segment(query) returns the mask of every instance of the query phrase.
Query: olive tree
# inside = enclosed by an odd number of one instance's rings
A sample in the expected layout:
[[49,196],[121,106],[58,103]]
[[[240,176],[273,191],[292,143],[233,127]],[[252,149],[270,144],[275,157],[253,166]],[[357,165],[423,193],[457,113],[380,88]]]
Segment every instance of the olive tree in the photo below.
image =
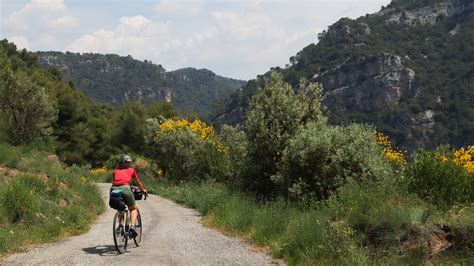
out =
[[51,125],[57,118],[57,111],[55,107],[55,100],[50,96],[45,88],[38,85],[29,78],[26,73],[18,71],[14,73],[6,62],[0,65],[1,69],[0,76],[0,107],[2,124],[8,139],[14,144],[18,144],[28,142],[38,137],[51,135],[52,131]]
[[281,159],[282,153],[289,141],[295,134],[299,128],[309,122],[324,122],[325,120],[321,110],[321,92],[317,86],[313,84],[308,84],[302,79],[299,87],[293,90],[291,86],[283,81],[282,75],[276,72],[272,72],[265,82],[265,86],[258,89],[250,101],[249,108],[244,125],[244,130],[248,138],[249,144],[249,149],[248,154],[251,164],[248,172],[243,179],[243,186],[262,195],[271,195],[277,192],[275,184],[272,180],[272,176],[276,174],[278,165]]

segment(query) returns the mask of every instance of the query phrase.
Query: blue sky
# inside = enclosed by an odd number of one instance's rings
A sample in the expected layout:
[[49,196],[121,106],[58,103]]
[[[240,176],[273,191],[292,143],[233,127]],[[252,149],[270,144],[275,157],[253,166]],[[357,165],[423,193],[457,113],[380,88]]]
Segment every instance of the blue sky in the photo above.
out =
[[270,67],[283,66],[288,63],[288,59],[309,44],[317,41],[317,34],[342,17],[354,18],[379,11],[382,5],[387,5],[391,0],[234,0],[230,1],[192,0],[117,0],[0,0],[0,39],[6,38],[16,43],[20,48],[26,48],[32,51],[58,51],[112,53],[126,56],[130,55],[139,60],[148,60],[161,65],[169,71],[185,67],[207,68],[223,76],[244,79],[250,79],[267,71]]

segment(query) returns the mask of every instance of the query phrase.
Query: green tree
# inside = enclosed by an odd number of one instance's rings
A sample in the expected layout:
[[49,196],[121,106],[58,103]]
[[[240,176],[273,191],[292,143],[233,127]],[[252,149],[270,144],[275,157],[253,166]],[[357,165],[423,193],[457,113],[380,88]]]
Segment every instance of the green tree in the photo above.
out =
[[158,118],[161,116],[165,118],[172,118],[177,116],[177,112],[174,108],[172,104],[172,103],[165,101],[154,101],[149,105],[148,110],[148,116],[154,118]]
[[307,85],[305,81],[300,82],[299,87],[295,93],[290,85],[283,82],[282,75],[276,72],[272,72],[266,80],[265,87],[257,89],[257,91],[250,101],[249,109],[244,126],[244,130],[248,136],[249,148],[248,154],[252,162],[252,166],[244,179],[244,187],[254,190],[263,195],[270,195],[276,193],[275,183],[271,180],[272,176],[276,174],[277,166],[281,160],[282,153],[289,141],[297,131],[299,127],[309,122],[325,121],[320,104],[321,96],[321,92],[315,85],[311,84]]
[[311,199],[323,199],[328,197],[344,184],[351,180],[362,182],[368,180],[375,180],[387,177],[391,172],[390,163],[384,158],[381,146],[376,143],[374,136],[374,129],[365,125],[353,124],[346,126],[332,126],[321,123],[310,123],[300,129],[289,142],[287,147],[284,151],[278,174],[273,178],[280,186],[281,192],[294,199],[300,200]]
[[129,151],[131,150],[138,153],[144,153],[146,146],[146,141],[145,137],[147,132],[146,121],[146,109],[144,105],[140,102],[136,101],[130,101],[124,103],[120,110],[120,114],[118,118],[117,124],[118,130],[115,140],[117,146],[121,146],[124,151]]
[[0,108],[2,115],[3,125],[9,140],[14,144],[26,143],[38,137],[47,136],[51,135],[52,131],[51,125],[57,118],[56,104],[53,98],[48,94],[47,90],[29,79],[26,73],[19,71],[13,72],[5,58],[2,58],[1,66],[2,70],[0,80]]
[[89,127],[88,123],[90,116],[90,105],[86,98],[77,91],[66,85],[62,84],[54,88],[58,101],[58,119],[54,124],[54,135],[56,138],[57,153],[69,163],[82,163],[89,154],[94,153],[90,146],[90,145],[94,137]]

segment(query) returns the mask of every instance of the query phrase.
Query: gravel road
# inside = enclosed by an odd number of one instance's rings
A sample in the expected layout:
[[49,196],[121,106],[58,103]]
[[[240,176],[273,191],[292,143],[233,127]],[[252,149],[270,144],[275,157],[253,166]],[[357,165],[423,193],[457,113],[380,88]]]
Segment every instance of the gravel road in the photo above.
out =
[[[25,253],[12,255],[0,264],[53,264],[68,265],[73,264],[88,265],[105,264],[176,265],[265,265],[272,264],[271,258],[267,254],[250,251],[250,246],[236,239],[232,239],[199,224],[200,215],[195,211],[181,206],[158,196],[152,195],[145,201],[140,201],[139,203],[144,225],[143,246],[136,248],[132,242],[127,253],[119,255],[115,249],[112,234],[112,223],[114,210],[109,209],[99,217],[88,233],[70,238],[53,244],[49,244]],[[109,184],[98,184],[104,195],[104,201],[108,198]]]

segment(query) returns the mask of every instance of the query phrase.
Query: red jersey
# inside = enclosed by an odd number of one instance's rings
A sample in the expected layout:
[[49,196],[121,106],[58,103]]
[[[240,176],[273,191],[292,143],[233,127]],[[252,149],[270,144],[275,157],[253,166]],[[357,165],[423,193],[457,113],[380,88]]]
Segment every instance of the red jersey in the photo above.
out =
[[138,176],[136,172],[133,168],[129,167],[131,168],[119,169],[114,169],[113,172],[113,181],[112,186],[130,185],[131,179],[132,177],[138,180]]

